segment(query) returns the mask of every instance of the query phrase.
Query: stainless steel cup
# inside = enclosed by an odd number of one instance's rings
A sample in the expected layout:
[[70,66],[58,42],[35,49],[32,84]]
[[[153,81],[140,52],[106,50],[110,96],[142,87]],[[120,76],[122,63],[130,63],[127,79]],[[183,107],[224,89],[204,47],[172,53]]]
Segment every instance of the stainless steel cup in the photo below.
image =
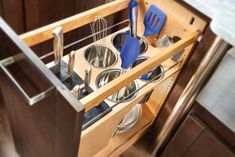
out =
[[87,62],[93,66],[95,67],[102,68],[106,68],[112,66],[116,63],[118,58],[116,53],[109,48],[103,45],[98,45],[100,50],[101,50],[99,56],[103,59],[99,59],[97,56],[97,50],[95,46],[93,45],[92,45],[86,49],[84,53],[84,56]]
[[[120,101],[127,102],[131,100],[136,97],[137,93],[138,92],[132,93],[138,89],[138,85],[137,81],[135,81],[131,83],[127,86],[123,88],[125,88],[125,94],[120,97],[119,98],[115,92],[112,96],[108,97],[108,101],[109,100],[113,102],[118,102]],[[121,70],[119,69],[110,69],[105,71],[104,71],[97,76],[96,80],[96,84],[99,89],[102,85],[103,86],[114,79],[120,76]],[[124,99],[126,96],[127,98],[124,101]]]
[[[123,33],[119,33],[115,34],[112,38],[112,41],[113,45],[117,50],[118,51],[120,52],[123,44],[124,44],[125,39],[126,35],[126,32],[121,32]],[[146,41],[144,40],[145,41],[141,43],[140,48],[140,55],[144,54],[147,50],[148,46]],[[140,37],[137,38],[140,39]]]
[[[163,73],[164,71],[163,67],[161,65],[151,70],[148,73],[144,74],[148,77],[147,78],[146,80],[141,77],[139,79],[145,82],[147,82],[153,79],[154,80],[153,82],[159,81],[164,75]],[[145,56],[141,56],[134,62],[135,63],[131,66],[134,67],[142,63],[148,59],[149,58]],[[147,93],[139,103],[142,104],[148,101],[152,93],[152,91],[148,93]]]

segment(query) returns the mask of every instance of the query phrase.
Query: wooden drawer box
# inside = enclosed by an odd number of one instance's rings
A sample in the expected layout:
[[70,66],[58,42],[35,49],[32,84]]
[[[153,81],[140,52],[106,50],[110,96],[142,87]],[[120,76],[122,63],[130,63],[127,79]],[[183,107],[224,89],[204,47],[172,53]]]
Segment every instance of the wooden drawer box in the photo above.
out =
[[[114,66],[105,69],[92,67],[91,87],[94,91],[87,96],[78,101],[56,76],[48,69],[48,65],[45,64],[28,48],[36,45],[53,38],[52,31],[57,27],[62,26],[64,33],[71,31],[93,21],[95,16],[107,16],[128,8],[129,1],[123,0],[117,0],[101,6],[27,33],[18,36],[6,25],[4,21],[0,20],[1,32],[1,50],[0,54],[1,72],[1,88],[3,92],[4,99],[9,116],[14,139],[17,150],[23,157],[54,157],[60,157],[77,156],[81,157],[98,156],[117,156],[124,151],[142,136],[151,126],[167,96],[172,88],[177,77],[196,43],[198,38],[205,28],[207,23],[197,16],[174,1],[169,0],[161,1],[154,1],[156,5],[164,11],[167,15],[167,19],[163,29],[159,37],[153,36],[147,38],[148,49],[144,55],[149,57],[148,60],[131,69],[124,74],[118,77],[101,88],[96,87],[96,78],[102,71],[113,68],[120,68],[121,61],[118,51],[112,46],[112,39],[117,33],[126,31],[128,27],[112,33],[107,38],[107,46],[117,54],[118,61]],[[142,105],[143,110],[142,117],[135,126],[125,133],[119,134],[113,134],[116,127],[129,110],[143,98],[150,90],[154,90],[148,101]],[[98,121],[86,129],[82,131],[82,121],[84,113],[98,104],[104,100],[110,107],[115,106],[110,112]],[[105,99],[134,80],[138,81],[140,88],[136,96],[130,101],[124,103],[116,104]],[[141,82],[138,78],[147,72],[161,64],[164,70],[164,76],[158,81],[147,84]],[[84,51],[91,45],[88,45],[80,49],[76,50],[76,59],[74,71],[82,78],[84,77],[84,70],[90,66],[85,60],[84,55]],[[152,1],[144,0],[139,0],[138,35],[143,35],[144,26],[142,22],[144,15]],[[172,36],[178,36],[182,39],[168,48],[151,46],[165,35]],[[174,55],[184,48],[184,53],[178,62],[169,59]],[[63,61],[68,63],[68,56],[64,55]]]

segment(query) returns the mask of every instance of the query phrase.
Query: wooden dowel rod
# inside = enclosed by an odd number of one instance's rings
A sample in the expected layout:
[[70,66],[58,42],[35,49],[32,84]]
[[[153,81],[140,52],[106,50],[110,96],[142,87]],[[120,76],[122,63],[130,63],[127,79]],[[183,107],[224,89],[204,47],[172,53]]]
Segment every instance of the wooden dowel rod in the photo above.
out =
[[20,36],[21,39],[29,45],[27,46],[32,46],[40,43],[50,39],[53,37],[52,32],[56,27],[60,26],[63,28],[63,32],[65,33],[80,27],[89,23],[92,22],[95,16],[102,16],[104,17],[112,14],[125,9],[128,7],[129,1],[130,0],[116,0],[108,3],[95,8],[78,14],[65,19],[59,21],[40,28],[21,35]]
[[144,62],[138,65],[132,69],[128,71],[119,77],[113,80],[104,86],[98,89],[94,92],[90,94],[79,101],[84,105],[84,106],[87,111],[108,97],[128,84],[142,75],[146,73],[166,60],[177,53],[180,50],[188,46],[196,41],[200,33],[198,32],[194,32],[187,36],[183,39],[176,43],[172,46],[168,48],[163,52],[159,55],[156,55],[150,58]]

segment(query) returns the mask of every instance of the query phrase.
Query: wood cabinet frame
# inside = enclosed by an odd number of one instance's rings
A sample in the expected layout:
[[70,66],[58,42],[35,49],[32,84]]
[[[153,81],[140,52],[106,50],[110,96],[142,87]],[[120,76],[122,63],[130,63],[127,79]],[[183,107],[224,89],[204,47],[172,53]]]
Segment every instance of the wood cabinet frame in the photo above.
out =
[[[57,90],[62,90],[60,96],[69,96],[66,99],[71,106],[75,108],[75,112],[82,112],[81,104],[84,106],[85,110],[89,110],[102,101],[134,80],[138,79],[142,75],[164,62],[169,66],[173,63],[167,60],[172,56],[180,51],[180,50],[185,49],[185,51],[180,64],[167,72],[161,81],[149,84],[140,90],[138,96],[124,105],[116,107],[115,110],[81,133],[81,142],[79,156],[91,156],[95,155],[100,156],[109,154],[117,155],[127,148],[142,136],[152,124],[177,77],[182,67],[186,62],[191,50],[195,45],[200,34],[204,29],[206,25],[206,22],[178,4],[169,0],[164,1],[155,1],[155,3],[167,13],[168,19],[160,37],[162,37],[165,33],[169,35],[179,34],[183,39],[168,48],[160,48],[154,47],[150,44],[158,39],[154,36],[150,37],[148,43],[149,47],[148,51],[152,54],[151,58],[130,70],[116,79],[80,100],[80,103],[74,102],[74,98],[71,98],[71,94],[68,90],[64,90],[59,82],[46,67],[40,62],[38,68],[43,67],[42,71],[46,72],[50,75],[48,77]],[[33,46],[53,38],[52,32],[56,27],[61,26],[65,33],[73,30],[91,22],[95,16],[107,16],[128,8],[129,1],[123,0],[117,0],[101,6],[65,19],[18,36],[29,46]],[[112,141],[111,137],[113,130],[120,121],[123,116],[137,103],[141,100],[144,95],[154,89],[154,91],[149,101],[145,105],[144,110],[147,121],[145,121],[142,125],[135,128],[137,130],[128,133],[122,137],[114,137]],[[147,0],[140,0],[139,3],[140,7],[139,11],[140,15],[139,17],[141,22],[151,1]],[[161,93],[161,100],[156,100],[157,91]],[[143,24],[139,22],[140,33],[143,32]],[[190,25],[189,22],[193,16],[195,23]],[[113,145],[109,146],[109,142],[115,141],[115,138],[117,138]],[[79,119],[73,117],[74,123]],[[76,109],[77,105],[79,105],[81,110]],[[104,138],[97,135],[105,134]],[[40,60],[34,56],[35,57],[30,59]],[[63,117],[56,117],[59,119],[63,119]],[[92,142],[96,137],[98,140]],[[59,113],[63,114],[61,109]],[[112,147],[116,145],[116,149]],[[127,142],[124,144],[121,142]]]

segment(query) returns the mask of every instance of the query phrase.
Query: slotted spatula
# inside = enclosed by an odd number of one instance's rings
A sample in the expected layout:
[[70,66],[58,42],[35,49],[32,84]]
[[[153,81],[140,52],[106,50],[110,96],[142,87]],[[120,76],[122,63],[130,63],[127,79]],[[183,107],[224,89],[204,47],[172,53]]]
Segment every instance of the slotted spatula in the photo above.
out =
[[166,18],[166,14],[160,9],[156,6],[152,4],[148,9],[147,13],[145,15],[144,20],[145,30],[143,35],[140,40],[140,43],[142,43],[144,39],[144,37],[148,37],[149,35],[156,34],[156,35],[160,33],[163,26],[165,22]]

